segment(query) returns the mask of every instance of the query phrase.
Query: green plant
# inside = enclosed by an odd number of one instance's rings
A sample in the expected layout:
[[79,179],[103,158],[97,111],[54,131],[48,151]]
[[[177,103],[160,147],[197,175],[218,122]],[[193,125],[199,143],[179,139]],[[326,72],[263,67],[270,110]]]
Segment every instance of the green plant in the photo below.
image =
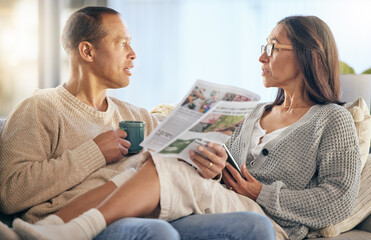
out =
[[[340,73],[343,74],[356,74],[353,68],[351,67],[347,64],[341,61],[340,62]],[[369,69],[368,69],[361,73],[362,74],[371,74],[371,68]]]

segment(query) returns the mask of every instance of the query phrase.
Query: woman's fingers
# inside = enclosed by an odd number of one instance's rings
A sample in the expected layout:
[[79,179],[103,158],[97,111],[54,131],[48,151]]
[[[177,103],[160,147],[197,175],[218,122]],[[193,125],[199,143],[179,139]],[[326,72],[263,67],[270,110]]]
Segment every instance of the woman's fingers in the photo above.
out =
[[214,163],[215,164],[217,164],[223,167],[226,160],[226,153],[224,148],[217,144],[209,143],[208,142],[207,147],[201,146],[198,147],[197,150],[208,159]]
[[222,172],[222,178],[224,183],[228,189],[234,188],[233,187],[232,185],[236,183],[235,182],[233,178],[230,174],[228,170],[227,169],[223,169]]
[[221,168],[209,160],[204,158],[195,152],[194,151],[190,151],[190,157],[193,162],[197,165],[200,175],[207,179],[212,178],[213,178],[218,175],[221,171]]
[[191,160],[200,168],[203,169],[211,169],[213,167],[214,163],[208,159],[205,158],[195,152],[191,150],[189,153],[190,155]]
[[206,178],[212,178],[218,175],[222,170],[225,166],[227,156],[224,148],[218,144],[208,143],[207,147],[199,146],[197,149],[199,153],[191,150],[189,153],[191,159],[198,167],[201,175]]
[[230,173],[237,183],[243,182],[245,181],[241,175],[240,174],[238,170],[234,168],[231,164],[227,163],[226,162],[226,167]]
[[241,169],[242,174],[243,174],[247,181],[254,181],[256,180],[250,173],[247,169],[245,164],[242,164]]
[[[210,143],[206,146],[208,147],[200,146],[197,149],[199,153],[199,154],[194,151],[191,150],[190,153],[194,159],[200,162],[200,163],[206,167],[212,166],[213,165],[217,165],[220,167],[224,168],[227,155],[226,154],[225,150],[222,146],[215,144]],[[209,165],[211,161],[212,165]]]

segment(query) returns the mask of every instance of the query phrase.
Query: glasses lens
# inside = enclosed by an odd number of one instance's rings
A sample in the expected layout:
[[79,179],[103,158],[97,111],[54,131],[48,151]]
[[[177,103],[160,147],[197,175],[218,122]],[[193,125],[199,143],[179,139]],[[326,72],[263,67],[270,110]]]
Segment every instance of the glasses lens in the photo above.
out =
[[273,47],[273,44],[267,44],[266,48],[266,52],[268,57],[271,56]]
[[265,51],[266,47],[265,45],[261,45],[261,53],[262,55]]

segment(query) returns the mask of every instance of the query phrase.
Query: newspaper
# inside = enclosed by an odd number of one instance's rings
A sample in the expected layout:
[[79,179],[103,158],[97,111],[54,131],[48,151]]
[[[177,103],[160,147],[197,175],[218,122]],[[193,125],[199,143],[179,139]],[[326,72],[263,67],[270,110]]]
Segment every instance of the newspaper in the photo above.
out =
[[196,150],[199,145],[205,146],[208,142],[213,142],[219,144],[223,144],[228,141],[233,132],[243,121],[246,115],[252,111],[260,99],[259,95],[247,90],[241,88],[225,85],[217,84],[201,80],[197,80],[178,106],[172,112],[140,145],[148,150],[171,157],[177,157],[189,163],[197,168],[189,157],[189,150]]

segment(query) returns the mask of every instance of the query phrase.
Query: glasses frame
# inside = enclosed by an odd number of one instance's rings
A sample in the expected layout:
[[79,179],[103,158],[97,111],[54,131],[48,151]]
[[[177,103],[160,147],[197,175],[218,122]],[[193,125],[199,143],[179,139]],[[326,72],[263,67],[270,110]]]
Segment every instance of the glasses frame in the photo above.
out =
[[[269,58],[272,54],[274,49],[280,49],[293,50],[293,46],[291,45],[285,45],[273,43],[268,43],[270,44],[262,45],[261,46],[261,54],[266,53],[266,54]],[[272,46],[270,51],[269,52],[268,54],[267,49],[268,46]]]

